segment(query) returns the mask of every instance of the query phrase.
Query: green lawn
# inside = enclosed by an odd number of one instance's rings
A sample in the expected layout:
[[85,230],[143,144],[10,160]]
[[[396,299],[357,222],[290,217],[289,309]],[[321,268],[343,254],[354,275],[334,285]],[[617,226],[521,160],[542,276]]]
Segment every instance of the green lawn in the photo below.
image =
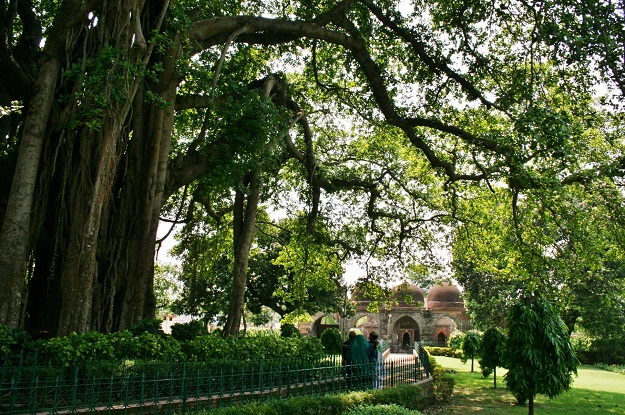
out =
[[[584,415],[595,414],[600,415],[625,414],[625,376],[617,373],[605,371],[587,366],[580,366],[572,389],[551,400],[547,397],[539,395],[536,399],[535,410],[536,415]],[[498,389],[493,389],[493,376],[483,379],[476,360],[475,364],[476,372],[470,373],[471,361],[463,365],[459,359],[435,356],[436,361],[446,368],[456,370],[459,374],[451,374],[456,383],[454,397],[447,403],[433,406],[422,412],[429,415],[444,415],[477,414],[500,415],[524,415],[528,413],[527,406],[517,406],[515,398],[506,390],[503,381],[504,370],[497,370]]]

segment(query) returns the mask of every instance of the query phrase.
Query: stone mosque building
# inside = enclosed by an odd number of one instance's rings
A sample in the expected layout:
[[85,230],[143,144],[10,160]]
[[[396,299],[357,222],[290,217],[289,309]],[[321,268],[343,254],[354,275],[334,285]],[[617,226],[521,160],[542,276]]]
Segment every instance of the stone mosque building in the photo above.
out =
[[325,328],[336,327],[345,335],[349,329],[355,327],[360,329],[366,337],[372,331],[378,332],[379,338],[390,342],[392,352],[410,351],[416,342],[426,345],[435,345],[446,346],[451,333],[456,330],[464,332],[470,329],[470,320],[458,287],[446,282],[432,286],[425,298],[421,288],[413,284],[403,283],[393,288],[393,299],[388,306],[379,307],[379,312],[373,314],[366,309],[369,303],[356,289],[349,298],[354,303],[356,311],[354,316],[343,319],[337,314],[327,314],[319,313],[313,317],[313,322],[304,326],[300,324],[300,331],[311,336],[320,336]]

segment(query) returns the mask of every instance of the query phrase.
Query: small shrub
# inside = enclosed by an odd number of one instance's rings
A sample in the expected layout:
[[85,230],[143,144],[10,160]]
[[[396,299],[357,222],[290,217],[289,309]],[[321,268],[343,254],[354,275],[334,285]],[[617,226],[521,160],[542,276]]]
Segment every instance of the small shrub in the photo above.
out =
[[143,333],[160,334],[164,334],[161,328],[162,321],[164,320],[153,318],[149,319],[144,319],[140,320],[129,330],[133,335],[137,336]]
[[450,334],[450,335],[448,344],[450,349],[456,350],[460,350],[464,341],[465,333],[459,331],[455,331]]
[[609,364],[598,363],[594,366],[603,370],[619,373],[625,375],[625,365],[621,365],[613,364],[609,365]]
[[203,361],[211,359],[234,359],[234,353],[237,349],[234,343],[234,338],[230,337],[225,338],[215,335],[206,335],[202,336],[199,336],[190,341],[182,343],[182,350],[189,360],[196,361]]
[[288,323],[284,323],[283,325],[282,323],[280,330],[282,338],[283,337],[302,337],[301,332],[300,334],[299,329],[292,324]]
[[415,410],[411,410],[395,404],[390,404],[388,405],[378,405],[374,406],[370,405],[366,405],[360,406],[348,412],[349,415],[421,415],[421,412]]
[[0,361],[7,362],[19,363],[20,361],[24,364],[28,364],[30,358],[34,357],[35,349],[37,344],[33,339],[28,332],[18,328],[11,328],[0,323]]
[[412,410],[419,410],[424,409],[427,405],[427,400],[423,395],[422,390],[420,387],[412,385],[399,385],[399,386],[377,390],[372,395],[372,399],[371,404],[379,405],[384,404],[397,404]]
[[[309,396],[249,403],[233,406],[212,409],[205,414],[216,415],[316,415],[321,414],[328,415],[353,415],[356,410],[370,410],[364,414],[395,415],[421,415],[417,410],[426,406],[426,400],[423,396],[419,387],[412,385],[404,385],[381,390],[373,390],[333,394],[322,396]],[[392,399],[397,399],[393,403]]]
[[188,341],[193,339],[198,336],[208,334],[206,324],[199,320],[193,320],[186,323],[176,323],[171,326],[171,334],[173,338],[179,341]]
[[331,354],[340,354],[342,345],[342,336],[340,331],[336,328],[332,327],[327,329],[323,331],[320,338],[321,342],[326,353]]
[[441,365],[436,362],[434,358],[430,357],[430,362],[432,369],[432,383],[433,389],[434,399],[438,401],[447,401],[452,395],[455,382],[454,380],[446,371]]
[[462,350],[458,349],[453,349],[449,347],[439,347],[427,346],[423,348],[425,348],[430,355],[435,356],[443,356],[455,358],[462,358],[463,354]]
[[481,368],[481,370],[483,378],[487,378],[493,373],[493,369],[489,367],[487,367],[482,363],[482,359],[478,359],[478,362]]

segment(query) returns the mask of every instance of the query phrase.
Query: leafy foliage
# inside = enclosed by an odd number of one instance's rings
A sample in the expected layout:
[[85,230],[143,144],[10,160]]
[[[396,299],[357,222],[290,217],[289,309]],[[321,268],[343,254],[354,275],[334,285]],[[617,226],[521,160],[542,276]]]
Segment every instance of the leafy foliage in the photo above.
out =
[[320,336],[320,340],[327,354],[340,354],[342,350],[342,344],[343,340],[340,330],[334,327],[331,327],[324,330]]
[[398,405],[394,404],[390,404],[388,405],[365,405],[357,407],[350,411],[349,410],[349,415],[420,415],[421,412],[408,409]]
[[294,325],[290,323],[285,323],[281,325],[280,330],[280,334],[282,337],[293,338],[293,337],[297,338],[302,336],[298,328]]
[[429,360],[432,370],[432,375],[433,391],[435,400],[443,402],[447,400],[452,396],[454,387],[454,380],[440,364],[438,364],[434,358],[430,357]]
[[462,360],[465,362],[469,359],[471,359],[471,372],[475,371],[474,370],[474,359],[480,356],[481,349],[481,345],[482,337],[480,332],[473,330],[469,330],[471,331],[466,332],[461,347],[463,354]]
[[[225,338],[218,334],[210,334],[195,336],[189,340],[178,340],[173,337],[145,332],[135,335],[128,331],[106,334],[90,332],[34,342],[29,336],[25,336],[17,332],[13,333],[4,326],[0,326],[0,357],[3,362],[13,362],[26,364],[37,358],[56,366],[84,366],[96,362],[121,362],[127,360],[173,362],[179,361],[232,360],[241,360],[273,358],[319,358],[325,356],[325,352],[319,339],[298,337],[282,337],[271,331],[261,331],[238,338],[230,337]],[[197,328],[199,324],[192,324],[189,328]]]
[[504,331],[496,327],[491,327],[483,333],[482,338],[479,363],[484,377],[487,377],[490,373],[494,373],[494,386],[496,389],[496,369],[505,365],[505,351],[506,339]]
[[[418,410],[425,408],[428,401],[423,395],[420,387],[412,385],[403,385],[379,390],[371,390],[338,394],[328,394],[324,396],[299,397],[263,402],[253,402],[235,406],[210,409],[212,414],[219,415],[287,415],[295,413],[308,414],[320,414],[324,413],[338,415],[349,415],[357,408],[367,407],[371,408],[392,406],[391,411],[404,411],[402,412],[390,412],[390,414],[415,415],[419,414]],[[375,413],[386,414],[386,412],[373,412]]]
[[576,373],[577,361],[566,327],[553,305],[537,294],[523,295],[516,304],[512,306],[508,315],[509,324],[507,328],[506,357],[508,371],[505,376],[507,387],[521,403],[525,400],[530,399],[530,414],[533,410],[533,397],[538,394],[542,394],[552,397],[556,396],[570,388],[572,383],[572,374]]
[[453,350],[461,350],[464,339],[466,335],[465,333],[458,330],[456,330],[451,333],[449,337],[449,341],[448,343],[449,347]]
[[432,356],[444,356],[449,357],[458,358],[462,359],[463,354],[462,350],[457,349],[453,349],[449,347],[444,347],[424,346],[425,350]]
[[219,335],[212,335],[199,336],[183,345],[183,350],[190,360],[224,359],[235,360],[257,359],[261,358],[320,357],[325,354],[320,340],[315,338],[291,337],[279,336],[269,331],[265,332],[261,331],[238,338],[229,336],[225,338]]
[[17,363],[26,359],[34,354],[33,351],[35,350],[37,343],[26,331],[18,328],[12,328],[0,323],[0,360],[10,363]]
[[206,323],[199,320],[193,320],[186,323],[176,323],[171,326],[171,334],[173,338],[181,342],[193,340],[195,337],[208,334]]

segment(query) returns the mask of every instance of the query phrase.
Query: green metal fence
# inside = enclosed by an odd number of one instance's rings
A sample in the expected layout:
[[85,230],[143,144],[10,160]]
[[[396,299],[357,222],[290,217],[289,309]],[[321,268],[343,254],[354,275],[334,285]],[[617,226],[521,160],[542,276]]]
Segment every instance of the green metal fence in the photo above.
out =
[[377,370],[369,365],[345,367],[341,366],[340,357],[332,356],[319,360],[287,359],[238,362],[193,362],[161,363],[129,361],[115,364],[103,362],[82,367],[57,367],[49,365],[26,366],[5,364],[0,372],[0,413],[23,414],[105,413],[112,414],[164,414],[193,412],[250,400],[333,393],[355,389],[368,389],[374,387],[373,375],[378,373],[383,387],[417,382],[428,376],[417,353],[403,357],[388,359]]

